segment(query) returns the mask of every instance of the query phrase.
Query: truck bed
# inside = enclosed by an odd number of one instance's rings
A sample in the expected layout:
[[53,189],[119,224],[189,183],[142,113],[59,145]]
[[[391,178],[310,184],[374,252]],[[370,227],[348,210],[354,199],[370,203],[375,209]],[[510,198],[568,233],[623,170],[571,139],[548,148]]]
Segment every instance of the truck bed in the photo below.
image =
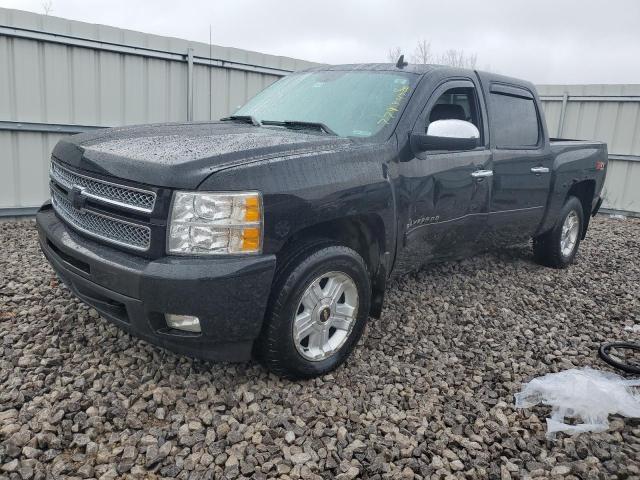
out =
[[584,155],[579,156],[573,155],[572,156],[571,160],[575,161],[581,159],[587,160],[591,163],[599,160],[607,163],[607,147],[606,143],[597,141],[590,141],[570,139],[550,138],[550,147],[552,152],[557,156],[571,151],[584,150]]
[[570,139],[550,138],[550,149],[555,158],[555,169],[561,166],[571,166],[575,172],[591,172],[591,177],[595,180],[600,188],[604,180],[605,172],[608,161],[608,153],[606,143],[598,141],[590,141]]
[[608,152],[606,143],[595,141],[585,141],[581,140],[550,138],[550,145],[551,152],[555,158],[553,170],[556,185],[566,184],[570,185],[580,181],[593,181],[592,188],[588,195],[592,198],[592,208],[601,203],[601,194],[604,184],[608,160]]
[[574,139],[562,138],[550,138],[550,142],[551,146],[561,144],[565,145],[569,145],[578,144],[582,146],[592,146],[599,145],[606,146],[605,142],[595,141],[591,141]]

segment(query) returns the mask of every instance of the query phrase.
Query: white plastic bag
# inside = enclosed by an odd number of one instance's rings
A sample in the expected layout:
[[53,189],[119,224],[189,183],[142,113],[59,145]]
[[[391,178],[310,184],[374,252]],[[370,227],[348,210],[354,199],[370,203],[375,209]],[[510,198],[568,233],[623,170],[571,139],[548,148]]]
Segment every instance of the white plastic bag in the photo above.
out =
[[[536,378],[525,384],[523,390],[515,395],[515,408],[528,408],[540,403],[553,407],[551,417],[547,419],[547,437],[553,439],[556,432],[561,431],[573,434],[584,432],[602,432],[609,428],[608,414],[618,414],[629,417],[640,417],[640,393],[634,391],[631,387],[640,386],[640,380],[626,380],[615,374],[598,371],[587,367],[582,369],[572,369]],[[572,425],[565,423],[565,418],[573,418],[583,422]]]

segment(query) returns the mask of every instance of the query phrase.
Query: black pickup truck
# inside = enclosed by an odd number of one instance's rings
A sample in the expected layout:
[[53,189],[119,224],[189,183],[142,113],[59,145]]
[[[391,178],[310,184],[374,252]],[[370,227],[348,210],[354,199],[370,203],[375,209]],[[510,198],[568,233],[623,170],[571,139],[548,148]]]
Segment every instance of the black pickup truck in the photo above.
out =
[[314,377],[341,365],[360,338],[369,316],[380,317],[387,279],[430,262],[456,259],[503,245],[533,240],[534,257],[544,265],[561,268],[570,265],[599,205],[607,164],[607,148],[603,143],[549,139],[539,99],[532,83],[483,72],[437,66],[398,63],[324,67],[291,74],[268,87],[230,117],[214,122],[178,123],[112,128],[65,138],[53,150],[50,174],[51,199],[36,214],[41,248],[58,275],[76,295],[114,323],[145,340],[181,353],[210,360],[242,361],[254,356],[276,373],[293,378]]

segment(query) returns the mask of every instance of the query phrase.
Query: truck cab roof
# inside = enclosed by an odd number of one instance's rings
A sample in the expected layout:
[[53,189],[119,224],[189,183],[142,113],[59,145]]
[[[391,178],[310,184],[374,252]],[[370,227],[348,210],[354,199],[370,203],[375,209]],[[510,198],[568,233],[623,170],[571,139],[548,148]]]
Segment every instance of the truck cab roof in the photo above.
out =
[[401,71],[421,75],[437,69],[448,68],[452,68],[443,65],[427,64],[412,64],[410,63],[403,68],[396,67],[396,64],[388,63],[365,63],[361,64],[352,64],[330,65],[314,67],[308,69],[302,70],[303,72],[316,71],[336,71],[345,70],[352,71],[356,70],[371,71]]
[[477,75],[497,82],[509,84],[525,86],[535,92],[535,87],[531,82],[518,78],[475,69],[460,68],[437,64],[418,64],[409,62],[405,67],[401,68],[392,63],[373,63],[351,64],[329,65],[314,67],[296,72],[297,73],[319,71],[377,71],[402,72],[419,75],[423,75],[430,74],[436,71],[443,75],[452,77],[458,75],[469,76],[473,76]]

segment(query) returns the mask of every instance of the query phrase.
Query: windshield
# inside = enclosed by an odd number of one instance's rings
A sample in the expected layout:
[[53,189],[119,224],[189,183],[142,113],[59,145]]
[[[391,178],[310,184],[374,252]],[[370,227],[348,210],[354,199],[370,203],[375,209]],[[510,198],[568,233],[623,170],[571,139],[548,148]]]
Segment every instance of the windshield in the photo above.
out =
[[317,71],[290,75],[278,81],[257,95],[235,113],[236,116],[250,116],[259,121],[295,121],[321,123],[341,137],[370,137],[388,130],[394,125],[413,89],[417,76],[403,72],[369,71]]

